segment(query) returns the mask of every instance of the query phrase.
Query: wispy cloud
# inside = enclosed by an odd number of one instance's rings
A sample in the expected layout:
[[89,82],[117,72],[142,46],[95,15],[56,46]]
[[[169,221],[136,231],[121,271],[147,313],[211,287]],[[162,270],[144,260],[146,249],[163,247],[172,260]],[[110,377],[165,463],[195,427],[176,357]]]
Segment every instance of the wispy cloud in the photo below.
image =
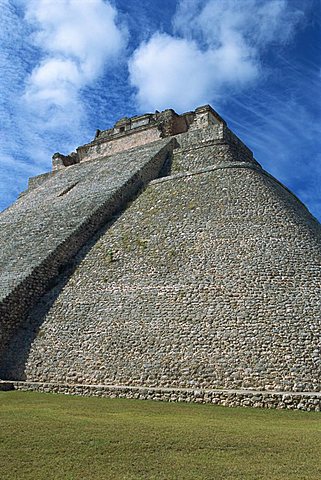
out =
[[128,36],[126,28],[119,23],[116,9],[108,1],[100,0],[0,0],[0,63],[1,67],[0,88],[0,118],[1,124],[0,141],[0,165],[1,169],[0,188],[2,200],[0,207],[4,205],[26,186],[26,177],[49,169],[51,156],[57,149],[66,152],[83,142],[88,135],[88,122],[86,110],[83,106],[83,90],[91,86],[110,69],[115,68],[120,62],[127,43]]
[[76,109],[75,113],[70,111],[70,116],[78,113],[81,109],[81,102],[78,95],[80,89],[97,78],[101,74],[107,63],[116,59],[125,45],[127,35],[125,29],[116,25],[117,12],[109,3],[102,0],[89,0],[82,2],[75,0],[61,0],[57,2],[50,0],[34,0],[27,2],[26,19],[34,25],[33,43],[42,50],[44,57],[32,72],[27,82],[25,98],[30,105],[42,113],[52,113],[52,108],[66,112],[68,106]]
[[132,85],[137,89],[137,102],[142,110],[159,108],[172,107],[182,110],[192,108],[202,103],[216,100],[223,94],[243,87],[258,79],[262,72],[261,54],[267,47],[287,42],[291,36],[295,27],[302,17],[302,12],[292,8],[286,0],[273,0],[268,2],[257,0],[219,0],[181,0],[173,22],[174,35],[155,32],[151,38],[141,44],[130,59],[129,68]]
[[[295,61],[291,61],[282,55],[277,55],[274,65],[277,72],[283,72],[276,75],[271,75],[253,92],[251,91],[229,97],[224,107],[224,115],[230,126],[252,149],[260,163],[271,173],[297,194],[308,206],[312,213],[320,218],[321,212],[321,167],[320,144],[321,118],[321,79],[319,75],[319,64],[307,60],[304,48],[300,57],[296,54]],[[311,56],[320,58],[321,44]],[[309,43],[304,46],[309,49]],[[309,51],[312,52],[312,44]]]

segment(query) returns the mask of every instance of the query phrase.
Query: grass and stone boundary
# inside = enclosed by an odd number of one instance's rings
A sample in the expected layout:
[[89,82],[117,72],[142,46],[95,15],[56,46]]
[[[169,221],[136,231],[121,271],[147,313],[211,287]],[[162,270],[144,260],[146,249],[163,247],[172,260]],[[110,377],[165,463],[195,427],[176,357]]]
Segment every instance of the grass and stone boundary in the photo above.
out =
[[218,405],[233,407],[246,407],[311,411],[320,412],[321,408],[321,392],[260,391],[258,390],[199,389],[167,388],[135,387],[126,386],[102,385],[63,384],[53,383],[13,381],[0,382],[0,390],[7,391],[11,390],[32,391],[47,393],[57,393],[71,395],[92,396],[99,397],[162,401],[167,402],[181,402]]

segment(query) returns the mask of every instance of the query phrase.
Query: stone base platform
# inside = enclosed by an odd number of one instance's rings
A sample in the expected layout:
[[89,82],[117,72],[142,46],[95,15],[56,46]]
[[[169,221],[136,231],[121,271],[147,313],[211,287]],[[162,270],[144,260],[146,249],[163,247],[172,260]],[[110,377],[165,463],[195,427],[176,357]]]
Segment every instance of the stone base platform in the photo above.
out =
[[321,392],[292,392],[247,390],[207,389],[198,389],[137,387],[121,385],[92,385],[48,383],[17,381],[0,381],[0,391],[16,390],[25,391],[36,391],[46,393],[60,393],[70,395],[90,396],[114,398],[120,398],[174,402],[185,402],[190,403],[213,404],[234,407],[247,407],[277,409],[285,409],[311,411],[321,411]]

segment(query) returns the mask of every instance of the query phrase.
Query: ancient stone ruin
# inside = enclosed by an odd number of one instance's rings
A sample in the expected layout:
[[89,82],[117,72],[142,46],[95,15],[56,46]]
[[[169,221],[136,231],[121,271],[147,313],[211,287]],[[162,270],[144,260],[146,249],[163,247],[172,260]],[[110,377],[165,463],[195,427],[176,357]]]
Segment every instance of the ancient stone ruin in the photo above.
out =
[[94,140],[69,155],[54,154],[52,172],[29,179],[29,187],[13,205],[0,215],[0,387],[76,394],[244,405],[321,410],[321,226],[300,201],[283,185],[261,168],[248,148],[231,132],[222,118],[208,105],[182,115],[170,110],[119,120],[111,130],[97,131]]

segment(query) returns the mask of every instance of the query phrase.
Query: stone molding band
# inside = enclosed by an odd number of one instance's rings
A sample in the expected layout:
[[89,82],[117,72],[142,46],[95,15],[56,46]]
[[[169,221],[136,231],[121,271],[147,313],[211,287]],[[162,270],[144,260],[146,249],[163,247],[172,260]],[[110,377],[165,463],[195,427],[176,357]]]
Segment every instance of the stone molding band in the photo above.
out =
[[18,390],[23,391],[35,391],[45,393],[54,393],[112,398],[121,398],[147,400],[174,402],[196,403],[220,405],[232,407],[256,407],[272,409],[285,409],[321,412],[321,392],[267,391],[258,390],[214,389],[172,388],[145,387],[141,386],[111,385],[91,385],[37,382],[11,381],[0,381],[0,391]]
[[266,171],[258,164],[247,162],[237,161],[233,162],[229,161],[227,162],[223,162],[219,165],[206,167],[189,172],[180,173],[172,175],[170,175],[155,179],[150,181],[149,185],[153,185],[173,180],[178,180],[182,178],[195,176],[220,170],[233,169],[246,169],[253,170],[262,174],[271,179],[275,182],[285,190],[295,197],[296,199],[307,212],[308,210],[304,203],[288,188],[284,185],[281,182]]
[[189,172],[180,173],[159,178],[150,181],[150,185],[161,183],[172,180],[199,175],[204,173],[208,173],[213,171],[226,169],[239,168],[246,168],[258,171],[262,173],[267,173],[258,165],[248,162],[238,162],[240,161],[232,162],[223,162],[218,166],[212,166],[206,167]]

